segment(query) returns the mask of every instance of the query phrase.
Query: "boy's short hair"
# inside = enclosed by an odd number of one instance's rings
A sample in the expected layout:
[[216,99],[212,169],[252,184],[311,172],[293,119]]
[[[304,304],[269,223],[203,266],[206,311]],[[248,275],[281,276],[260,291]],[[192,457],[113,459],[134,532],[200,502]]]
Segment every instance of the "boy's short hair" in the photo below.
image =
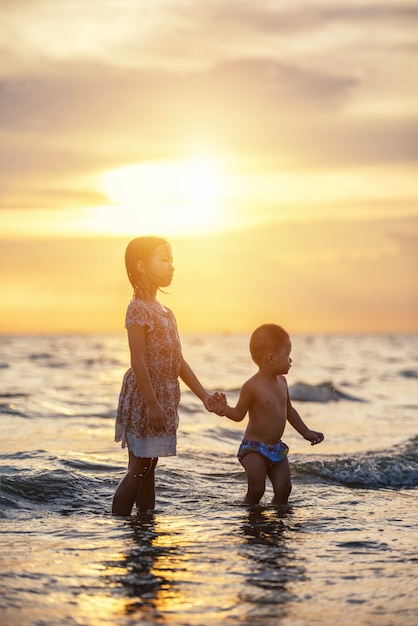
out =
[[254,330],[251,336],[249,345],[251,356],[254,362],[259,365],[262,359],[272,348],[283,345],[287,341],[290,339],[289,334],[279,325],[271,323],[267,323],[260,326]]

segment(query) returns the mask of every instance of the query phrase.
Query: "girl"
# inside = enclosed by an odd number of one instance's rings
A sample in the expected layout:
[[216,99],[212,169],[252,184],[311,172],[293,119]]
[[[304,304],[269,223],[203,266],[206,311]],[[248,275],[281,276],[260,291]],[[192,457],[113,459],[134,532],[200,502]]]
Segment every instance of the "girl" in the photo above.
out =
[[159,456],[176,455],[176,433],[179,420],[177,410],[180,399],[179,376],[190,389],[201,399],[206,409],[211,411],[221,396],[217,393],[211,395],[207,393],[183,357],[175,317],[171,311],[156,300],[156,291],[171,284],[174,271],[171,248],[164,238],[146,236],[134,239],[127,246],[125,260],[128,277],[134,289],[133,298],[128,306],[125,325],[127,329],[131,358],[131,367],[124,376],[117,412],[115,441],[122,441],[122,447],[128,446],[129,454],[128,471],[118,486],[114,495],[112,513],[116,515],[129,516],[135,502],[140,510],[154,509],[155,504],[155,477],[154,472]]

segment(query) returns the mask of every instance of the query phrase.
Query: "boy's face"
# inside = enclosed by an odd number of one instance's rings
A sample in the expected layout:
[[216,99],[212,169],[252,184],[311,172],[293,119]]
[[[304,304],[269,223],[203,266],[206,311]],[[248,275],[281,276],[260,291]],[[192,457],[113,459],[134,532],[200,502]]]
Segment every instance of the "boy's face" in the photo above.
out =
[[280,346],[276,347],[272,353],[272,357],[275,369],[275,372],[277,375],[282,374],[287,374],[291,366],[292,360],[290,357],[291,349],[292,348],[290,339],[284,341]]

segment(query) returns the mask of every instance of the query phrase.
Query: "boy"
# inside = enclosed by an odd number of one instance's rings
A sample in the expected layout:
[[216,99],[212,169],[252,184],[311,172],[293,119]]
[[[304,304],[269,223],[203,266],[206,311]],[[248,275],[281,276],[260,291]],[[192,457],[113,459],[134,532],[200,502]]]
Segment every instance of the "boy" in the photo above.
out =
[[237,455],[246,472],[248,489],[243,503],[251,505],[258,504],[264,493],[266,475],[270,479],[274,492],[272,504],[282,505],[287,503],[292,488],[289,463],[287,458],[288,446],[280,440],[287,421],[306,439],[314,445],[324,440],[324,434],[309,429],[291,404],[286,380],[284,375],[288,373],[292,361],[290,357],[291,343],[288,333],[281,327],[275,324],[264,324],[253,332],[250,341],[250,352],[253,360],[258,367],[258,372],[242,385],[236,408],[229,407],[224,394],[215,412],[237,422],[242,421],[248,411],[249,421]]

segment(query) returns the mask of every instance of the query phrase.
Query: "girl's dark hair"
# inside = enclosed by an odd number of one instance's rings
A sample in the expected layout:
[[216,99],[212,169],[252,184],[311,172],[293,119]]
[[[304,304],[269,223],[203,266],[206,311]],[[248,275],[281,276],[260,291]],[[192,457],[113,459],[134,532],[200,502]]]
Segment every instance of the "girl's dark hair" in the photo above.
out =
[[264,355],[269,352],[272,348],[277,346],[279,347],[289,340],[289,334],[281,326],[270,323],[262,325],[255,329],[250,338],[250,350],[251,356],[254,362],[259,365]]
[[150,290],[147,273],[143,273],[138,270],[138,261],[143,261],[146,270],[147,264],[155,248],[162,244],[168,245],[167,240],[160,237],[148,236],[134,238],[127,246],[125,254],[125,265],[129,280],[134,290],[134,298],[143,298]]

